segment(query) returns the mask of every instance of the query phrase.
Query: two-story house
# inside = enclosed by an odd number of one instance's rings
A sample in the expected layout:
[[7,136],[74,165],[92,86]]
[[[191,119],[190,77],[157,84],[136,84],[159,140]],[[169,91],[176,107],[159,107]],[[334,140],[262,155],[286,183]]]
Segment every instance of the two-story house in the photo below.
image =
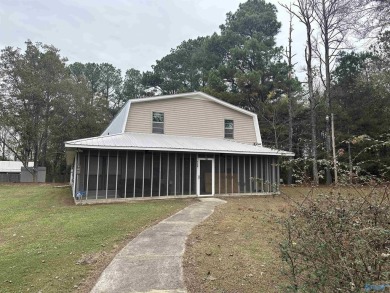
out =
[[72,178],[73,194],[75,198],[89,201],[103,199],[172,197],[216,195],[277,193],[279,189],[279,167],[277,163],[279,156],[293,156],[293,153],[263,147],[256,114],[237,107],[201,92],[188,93],[129,100],[113,120],[101,136],[82,139],[66,142],[67,159],[73,166]]

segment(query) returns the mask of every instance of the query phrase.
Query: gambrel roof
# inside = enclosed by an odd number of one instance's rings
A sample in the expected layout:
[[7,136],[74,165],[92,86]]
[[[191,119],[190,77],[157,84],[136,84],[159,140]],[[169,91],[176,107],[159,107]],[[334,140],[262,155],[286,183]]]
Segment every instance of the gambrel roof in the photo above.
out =
[[124,133],[127,121],[131,106],[131,104],[138,103],[143,103],[147,102],[177,98],[192,98],[200,97],[214,102],[221,105],[252,117],[254,125],[256,136],[256,142],[261,145],[262,144],[260,132],[257,117],[257,115],[251,112],[238,107],[211,96],[205,93],[201,92],[191,92],[193,93],[188,93],[169,95],[159,96],[146,98],[134,99],[129,100],[118,113],[106,129],[103,131],[102,136],[107,135],[117,134]]
[[[294,156],[294,153],[268,148],[262,146],[260,132],[256,114],[233,105],[213,97],[202,92],[194,92],[192,93],[187,93],[129,100],[118,113],[110,124],[100,136],[70,141],[65,143],[66,148],[94,149],[137,150],[160,151],[185,152],[208,153],[243,154],[281,156]],[[163,134],[126,132],[126,126],[129,116],[131,105],[137,103],[143,103],[171,99],[176,98],[199,98],[208,100],[216,103],[249,116],[253,119],[253,123],[256,136],[256,141],[250,144],[228,139]]]

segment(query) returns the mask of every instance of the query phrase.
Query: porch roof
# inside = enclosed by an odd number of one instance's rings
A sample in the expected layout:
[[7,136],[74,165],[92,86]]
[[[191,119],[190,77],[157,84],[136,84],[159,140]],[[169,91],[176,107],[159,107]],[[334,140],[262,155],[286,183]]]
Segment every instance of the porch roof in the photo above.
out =
[[287,156],[294,156],[294,153],[268,148],[258,145],[247,144],[227,139],[219,139],[169,135],[163,134],[126,133],[110,135],[94,137],[70,141],[65,142],[65,148],[111,149],[124,150],[140,150],[163,151],[188,152],[211,153],[251,154],[264,155]]

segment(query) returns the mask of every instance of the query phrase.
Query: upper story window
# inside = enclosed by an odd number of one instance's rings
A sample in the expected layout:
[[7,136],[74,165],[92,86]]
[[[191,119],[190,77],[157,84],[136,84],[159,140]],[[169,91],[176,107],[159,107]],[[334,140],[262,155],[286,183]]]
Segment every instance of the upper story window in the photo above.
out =
[[155,133],[164,134],[164,113],[160,112],[153,112],[152,117],[152,133]]
[[225,119],[225,128],[224,137],[226,138],[233,139],[234,137],[234,121],[232,120]]

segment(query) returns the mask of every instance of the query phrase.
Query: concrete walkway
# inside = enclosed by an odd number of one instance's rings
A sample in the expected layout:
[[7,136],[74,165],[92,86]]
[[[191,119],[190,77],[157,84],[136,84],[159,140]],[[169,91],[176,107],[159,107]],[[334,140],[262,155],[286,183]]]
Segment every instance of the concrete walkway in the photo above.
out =
[[175,292],[177,293],[186,292],[183,276],[182,259],[185,248],[185,244],[187,237],[191,232],[192,228],[204,220],[212,214],[216,206],[226,202],[215,198],[201,198],[199,203],[195,203],[141,233],[124,247],[115,257],[108,267],[104,270],[91,292],[93,293],[102,292],[110,293],[149,292]]

